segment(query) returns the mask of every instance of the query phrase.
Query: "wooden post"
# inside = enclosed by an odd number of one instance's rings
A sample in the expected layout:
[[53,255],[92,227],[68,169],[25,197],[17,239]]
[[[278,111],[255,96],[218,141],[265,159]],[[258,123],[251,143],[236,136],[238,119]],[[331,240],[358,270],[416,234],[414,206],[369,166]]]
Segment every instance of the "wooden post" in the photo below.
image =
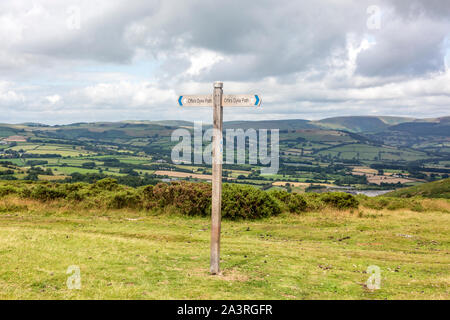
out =
[[220,273],[220,243],[221,221],[222,184],[222,171],[223,149],[223,139],[222,135],[223,127],[223,109],[222,104],[223,86],[223,82],[214,82],[213,103],[213,138],[212,161],[212,204],[211,227],[211,247],[210,272],[214,275]]
[[214,82],[214,88],[213,95],[182,95],[178,97],[178,104],[182,107],[209,107],[213,106],[213,126],[212,161],[212,202],[211,223],[210,272],[214,275],[219,274],[220,270],[220,244],[221,222],[222,186],[223,137],[223,107],[258,107],[262,104],[259,96],[255,94],[223,95],[223,82]]

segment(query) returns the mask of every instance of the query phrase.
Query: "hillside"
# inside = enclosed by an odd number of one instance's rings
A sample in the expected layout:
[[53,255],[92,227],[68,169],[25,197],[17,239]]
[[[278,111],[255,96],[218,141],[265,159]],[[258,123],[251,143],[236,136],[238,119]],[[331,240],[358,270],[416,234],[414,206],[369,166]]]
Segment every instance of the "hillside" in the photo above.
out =
[[[221,246],[221,274],[213,277],[209,272],[210,232],[210,184],[160,184],[143,188],[128,188],[108,179],[92,184],[68,184],[12,182],[0,183],[0,239],[2,264],[0,282],[0,299],[379,299],[448,299],[448,235],[450,231],[448,208],[440,199],[363,198],[339,193],[297,195],[284,192],[265,192],[249,187],[224,186]],[[379,266],[383,276],[380,290],[368,290],[369,266]],[[67,285],[69,266],[78,266],[81,274],[81,290],[71,290]]]
[[[295,119],[288,120],[232,121],[224,123],[224,128],[259,129],[279,129],[279,173],[269,176],[260,176],[260,165],[234,164],[225,167],[224,177],[234,183],[253,185],[266,189],[276,187],[273,182],[284,186],[288,183],[295,183],[294,191],[303,192],[312,184],[325,184],[367,189],[389,189],[410,186],[419,183],[447,178],[450,173],[450,142],[448,137],[436,135],[420,135],[421,126],[440,126],[446,132],[448,118],[418,120],[392,117],[341,117],[314,121]],[[193,122],[183,121],[138,121],[80,123],[51,126],[37,123],[0,125],[0,180],[45,180],[82,181],[89,182],[108,177],[120,177],[122,184],[141,186],[158,179],[208,180],[211,171],[208,165],[181,165],[172,162],[172,149],[178,142],[171,139],[173,132],[179,128],[192,129]],[[390,130],[402,125],[406,128],[418,126],[419,130],[402,131]],[[386,128],[380,132],[354,132],[360,130],[379,130],[376,128]],[[209,129],[210,124],[203,124],[203,130]],[[327,128],[333,124],[341,129]],[[406,120],[413,122],[394,124]],[[204,148],[209,143],[205,139]]]
[[285,130],[292,130],[315,129],[319,128],[314,123],[308,120],[296,119],[292,120],[275,120],[253,121],[231,121],[223,123],[225,129],[229,128],[232,129],[237,128],[246,129],[250,128],[259,129],[279,129],[280,131]]
[[444,118],[440,118],[433,122],[423,121],[407,122],[398,124],[394,126],[389,127],[389,130],[393,131],[397,131],[406,132],[418,136],[441,136],[450,137],[450,125],[449,116]]
[[14,128],[9,127],[8,125],[2,125],[4,124],[0,125],[0,139],[2,138],[6,138],[13,135],[17,134],[20,131]]
[[423,184],[416,186],[411,187],[397,190],[398,191],[390,192],[384,196],[397,197],[408,198],[416,196],[420,196],[430,198],[443,198],[450,199],[450,178],[437,181]]
[[398,117],[391,117],[383,116],[385,117],[369,116],[348,116],[344,117],[336,117],[323,119],[313,122],[319,127],[330,129],[342,130],[354,132],[378,132],[386,130],[389,126],[394,125],[400,124],[400,123],[413,121],[414,119],[410,118]]

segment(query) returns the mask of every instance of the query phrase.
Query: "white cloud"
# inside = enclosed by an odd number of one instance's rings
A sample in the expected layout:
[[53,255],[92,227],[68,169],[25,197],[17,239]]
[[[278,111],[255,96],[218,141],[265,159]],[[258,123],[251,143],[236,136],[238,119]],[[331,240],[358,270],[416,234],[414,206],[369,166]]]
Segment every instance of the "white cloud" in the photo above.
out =
[[212,51],[206,50],[195,50],[189,53],[188,59],[190,60],[191,65],[185,73],[189,76],[197,76],[204,72],[208,70],[214,65],[224,60],[224,57],[217,53]]
[[[226,111],[227,118],[316,118],[346,114],[410,114],[420,116],[448,115],[450,91],[449,61],[450,43],[450,3],[444,0],[424,1],[413,0],[409,1],[380,0],[377,5],[382,9],[381,29],[373,30],[367,29],[367,7],[374,2],[370,0],[301,2],[284,0],[262,0],[257,4],[233,0],[223,3],[219,12],[215,3],[205,0],[192,2],[166,1],[101,0],[95,1],[81,0],[71,3],[49,0],[11,0],[2,0],[0,4],[0,104],[3,116],[0,120],[65,122],[89,120],[154,119],[210,119],[208,110],[179,110],[176,101],[177,94],[211,93],[213,80],[225,80],[225,93],[258,92],[263,98],[263,108],[256,110],[242,109],[239,114]],[[68,29],[69,8],[74,5],[80,8],[80,28]]]
[[23,103],[26,100],[24,95],[20,93],[18,93],[15,88],[14,90],[13,84],[5,81],[0,81],[0,106],[11,106],[11,107],[19,103]]
[[80,95],[83,102],[87,105],[91,104],[96,106],[100,106],[104,105],[109,107],[114,106],[118,108],[137,107],[152,106],[156,106],[159,104],[165,104],[171,101],[176,101],[176,95],[174,91],[170,89],[166,90],[158,88],[154,84],[147,82],[134,83],[126,81],[120,81],[122,82],[110,83],[101,83],[94,86],[90,86],[72,93],[73,96]]
[[58,95],[53,95],[49,96],[46,96],[46,98],[50,104],[54,105],[54,104],[58,103],[61,99],[62,98]]

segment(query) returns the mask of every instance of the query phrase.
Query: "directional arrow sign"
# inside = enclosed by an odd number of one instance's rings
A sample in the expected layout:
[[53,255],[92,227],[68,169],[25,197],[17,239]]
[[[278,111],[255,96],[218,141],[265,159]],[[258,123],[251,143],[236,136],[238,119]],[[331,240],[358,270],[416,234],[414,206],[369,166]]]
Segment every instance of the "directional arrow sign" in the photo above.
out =
[[223,95],[222,104],[223,107],[256,107],[260,106],[261,102],[261,100],[258,95]]
[[210,107],[214,104],[213,103],[212,95],[187,95],[183,96],[180,96],[178,100],[180,106],[193,107]]
[[[258,95],[223,95],[222,100],[222,107],[259,107],[261,103],[261,100]],[[187,107],[211,107],[213,104],[213,99],[212,95],[185,95],[183,96],[179,96],[178,102],[180,106]]]
[[223,95],[223,82],[214,82],[214,90],[212,95],[189,95],[179,96],[178,102],[181,107],[212,107],[213,113],[213,126],[212,161],[212,174],[211,219],[211,247],[210,272],[215,275],[219,274],[220,268],[220,243],[221,221],[222,187],[222,171],[223,149],[223,107],[259,107],[261,103],[260,97],[254,94],[240,95]]

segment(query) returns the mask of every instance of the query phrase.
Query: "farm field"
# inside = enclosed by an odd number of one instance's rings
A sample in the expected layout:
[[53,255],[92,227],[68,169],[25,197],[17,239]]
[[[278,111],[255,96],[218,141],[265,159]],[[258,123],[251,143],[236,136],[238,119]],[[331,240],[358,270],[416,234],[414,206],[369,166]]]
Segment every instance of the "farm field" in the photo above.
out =
[[402,178],[386,176],[369,176],[367,179],[369,183],[377,184],[386,183],[395,184],[399,183],[404,184],[414,182],[414,180]]
[[[0,201],[0,258],[2,262],[0,273],[0,299],[446,299],[450,298],[449,250],[450,218],[447,205],[440,203],[447,211],[414,212],[407,210],[390,210],[376,211],[364,208],[354,212],[342,211],[311,212],[300,215],[287,215],[255,221],[222,221],[222,275],[209,276],[209,219],[182,216],[174,212],[151,212],[127,210],[79,210],[26,200]],[[66,288],[67,268],[72,265],[80,266],[82,286],[80,290],[70,290]],[[375,265],[381,269],[381,290],[370,290],[366,287],[367,267]]]
[[[310,186],[310,183],[296,182],[277,181],[273,183],[272,184],[272,185],[277,186],[285,186],[288,184],[295,187],[306,187]],[[314,184],[317,185],[321,185],[319,186],[329,187],[333,186],[332,184],[318,183]]]
[[154,172],[155,175],[160,176],[166,176],[178,178],[190,178],[206,180],[211,180],[212,176],[210,175],[200,174],[188,173],[184,172],[170,171],[159,170]]
[[[380,133],[364,132],[364,123],[370,131],[381,123],[376,119],[365,119],[363,125],[360,118],[338,119],[323,122],[301,120],[273,121],[242,121],[225,123],[225,128],[278,128],[280,133],[278,173],[269,175],[261,175],[261,163],[249,164],[249,153],[244,164],[224,164],[224,177],[229,182],[256,186],[263,189],[278,188],[300,193],[307,191],[312,184],[359,189],[390,190],[446,178],[450,173],[449,156],[443,148],[449,139],[446,135],[421,137],[388,130]],[[210,180],[211,167],[205,164],[182,164],[171,162],[172,150],[177,143],[171,140],[171,133],[180,128],[193,129],[193,123],[172,121],[125,121],[118,122],[81,123],[57,126],[25,124],[0,126],[5,137],[0,137],[0,167],[5,168],[0,174],[0,180],[63,180],[67,182],[94,182],[107,177],[113,177],[130,186],[140,186],[156,183],[168,175],[173,180]],[[357,126],[347,131],[338,128],[348,126]],[[289,181],[289,186],[276,183]],[[13,140],[19,136],[27,141]],[[381,119],[382,127],[388,125]],[[203,148],[209,144],[205,141]]]
[[88,155],[93,153],[78,148],[65,145],[46,145],[22,143],[10,149],[16,151],[23,150],[31,154],[58,154],[64,157],[71,156],[77,157],[78,156],[83,156]]
[[363,175],[367,177],[368,183],[379,185],[383,183],[388,184],[398,184],[396,183],[405,184],[417,182],[417,179],[411,179],[407,178],[409,173],[402,173],[397,170],[385,170],[382,174],[378,174],[377,170],[365,167],[354,167],[352,171],[353,175],[363,176]]
[[381,160],[381,159],[388,160],[407,160],[422,159],[426,157],[425,153],[420,152],[416,151],[404,150],[397,150],[391,147],[380,147],[358,144],[347,144],[349,145],[340,146],[332,148],[318,152],[322,155],[327,155],[333,157],[339,157],[343,159],[353,159],[372,160],[376,159]]

